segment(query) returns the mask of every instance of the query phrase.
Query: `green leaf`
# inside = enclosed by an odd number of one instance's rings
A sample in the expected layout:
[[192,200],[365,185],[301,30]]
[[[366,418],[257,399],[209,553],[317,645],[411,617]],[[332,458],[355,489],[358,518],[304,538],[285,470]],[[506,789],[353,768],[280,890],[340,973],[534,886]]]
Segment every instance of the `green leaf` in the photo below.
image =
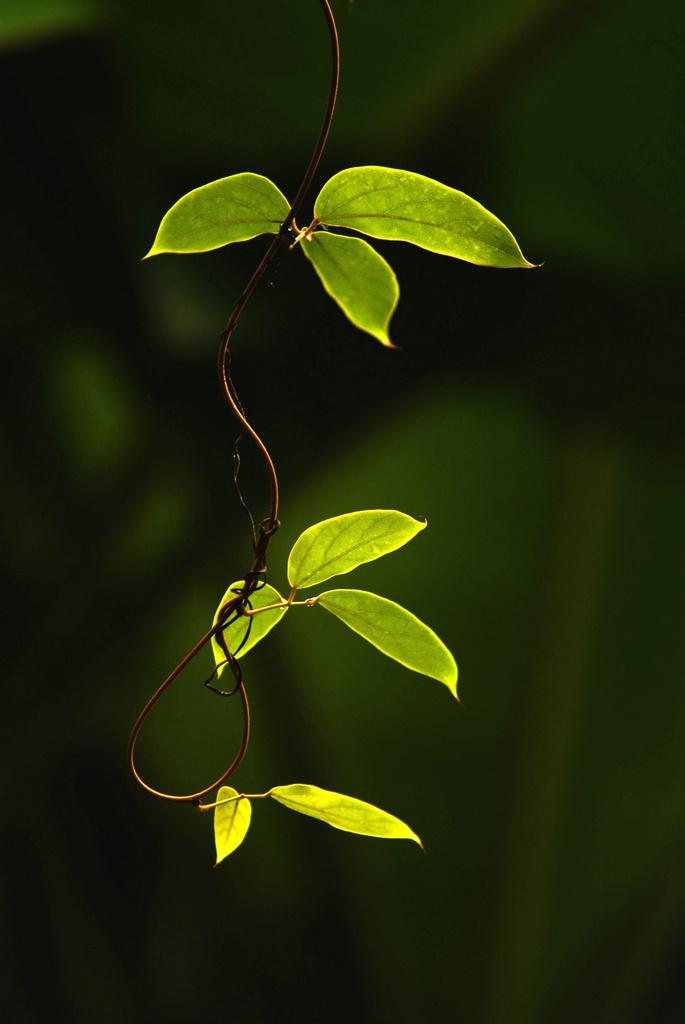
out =
[[288,579],[292,587],[299,589],[314,586],[336,575],[347,573],[361,564],[375,559],[404,545],[426,526],[426,522],[420,522],[401,512],[389,510],[371,510],[346,514],[323,521],[307,529],[294,544],[288,559]]
[[391,267],[369,244],[361,239],[318,231],[302,242],[303,253],[312,263],[326,290],[356,327],[371,334],[385,345],[392,347],[388,333],[388,324],[399,299],[399,289],[396,277]]
[[320,595],[317,604],[332,613],[385,654],[411,669],[443,682],[457,698],[457,666],[450,651],[432,630],[411,613],[394,602],[374,594],[357,590],[332,590]]
[[242,843],[249,828],[251,819],[251,805],[249,800],[243,796],[239,796],[236,790],[231,787],[221,787],[217,797],[219,801],[228,799],[231,801],[215,807],[214,822],[215,841],[217,857],[215,867]]
[[263,233],[276,233],[289,212],[289,204],[278,188],[268,178],[250,173],[241,173],[207,184],[188,193],[175,203],[163,218],[153,245],[145,258],[164,252],[182,253],[207,251],[232,243],[247,240]]
[[316,220],[326,225],[348,227],[376,238],[407,241],[434,252],[451,256],[480,265],[498,267],[534,267],[523,256],[514,237],[502,222],[477,202],[459,191],[417,173],[375,166],[344,169],[328,181],[317,198],[314,209]]
[[[282,617],[286,609],[277,608],[251,617],[242,615],[222,631],[227,648],[238,657],[242,657],[272,629]],[[252,595],[249,602],[253,609],[281,603],[285,606],[285,601],[275,589],[267,584]],[[216,665],[222,665],[217,670],[217,678],[221,675],[225,667],[226,656],[216,637],[212,637],[211,643]],[[218,607],[213,620],[213,624],[217,623],[219,612],[226,602],[237,596],[235,592],[244,586],[244,581],[237,581],[231,585],[225,593]],[[247,633],[249,626],[249,634],[243,646],[237,650]]]
[[410,839],[423,846],[418,836],[404,823],[394,816],[364,801],[309,785],[295,784],[275,787],[268,792],[271,797],[293,810],[319,819],[338,829],[362,835],[392,839]]

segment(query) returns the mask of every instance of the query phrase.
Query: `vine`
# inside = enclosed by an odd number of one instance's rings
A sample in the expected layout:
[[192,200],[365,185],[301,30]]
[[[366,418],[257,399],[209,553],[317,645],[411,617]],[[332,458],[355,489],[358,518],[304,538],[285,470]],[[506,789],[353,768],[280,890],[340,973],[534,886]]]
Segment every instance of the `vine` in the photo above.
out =
[[[331,55],[331,72],[326,109],[316,145],[296,197],[291,205],[272,181],[254,173],[238,173],[200,187],[179,199],[163,218],[148,256],[206,251],[269,233],[274,237],[234,307],[220,338],[218,361],[219,385],[241,431],[234,448],[234,480],[238,497],[250,518],[254,555],[251,568],[226,590],[210,628],[150,698],[135,722],[128,744],[128,763],[138,783],[150,794],[165,800],[190,803],[203,812],[213,808],[217,864],[240,845],[250,825],[252,800],[270,797],[296,811],[318,818],[339,829],[377,837],[419,839],[401,820],[361,800],[308,785],[277,786],[262,794],[245,794],[225,785],[240,765],[248,749],[250,730],[249,704],[239,660],[293,608],[323,608],[384,653],[409,668],[444,683],[457,700],[457,666],[451,653],[433,631],[406,609],[379,595],[352,589],[327,590],[305,600],[295,600],[300,591],[317,585],[400,548],[427,525],[395,510],[370,510],[343,514],[311,526],[298,539],[289,554],[287,576],[290,589],[286,599],[267,580],[267,554],[279,524],[278,477],[268,449],[246,417],[229,373],[231,336],[243,310],[271,261],[301,248],[328,293],[354,326],[393,349],[388,328],[400,294],[394,270],[366,240],[330,229],[352,230],[368,237],[409,242],[427,250],[484,266],[530,268],[512,234],[495,216],[466,194],[416,173],[372,165],[341,170],[324,185],[314,202],[313,217],[307,227],[300,229],[295,221],[316,172],[333,119],[339,80],[339,50],[336,25],[328,0],[318,0],[327,25]],[[216,668],[204,685],[221,696],[239,695],[243,714],[243,734],[235,759],[219,779],[200,791],[179,796],[155,789],[141,778],[134,760],[135,746],[143,722],[167,689],[207,644],[211,644]],[[261,456],[269,480],[270,502],[269,515],[256,527],[238,487],[240,439],[248,435]],[[229,690],[216,687],[227,667],[233,678]],[[202,798],[218,791],[216,800],[204,804]]]

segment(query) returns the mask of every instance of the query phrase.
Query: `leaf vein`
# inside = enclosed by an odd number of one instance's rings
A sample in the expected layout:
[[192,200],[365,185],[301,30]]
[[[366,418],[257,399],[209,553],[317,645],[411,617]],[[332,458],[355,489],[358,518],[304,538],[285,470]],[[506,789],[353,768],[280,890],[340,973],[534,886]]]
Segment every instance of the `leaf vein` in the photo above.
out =
[[[402,220],[406,222],[413,223],[423,226],[436,228],[444,231],[450,234],[475,242],[480,245],[501,253],[505,256],[511,257],[511,250],[505,250],[481,238],[447,227],[443,223],[426,221],[415,218],[394,216],[386,219]],[[382,220],[386,218],[386,214],[363,213],[364,214],[351,214],[345,215],[347,219],[370,219],[374,218]],[[422,243],[413,243],[420,245]],[[427,248],[427,246],[421,246]]]
[[[320,820],[335,819],[341,822],[354,824],[363,827],[369,827],[367,822],[362,819],[358,819],[351,817],[346,817],[342,813],[333,811],[327,809],[323,810],[313,807],[305,802],[295,800],[288,796],[286,803],[295,809],[302,807],[308,808],[307,812],[309,816],[320,817]],[[280,798],[284,804],[286,799]]]
[[[328,560],[321,563],[313,570],[301,579],[299,581],[299,585],[337,560],[365,545],[384,538],[391,534],[387,533],[368,538],[363,535],[359,542],[344,550],[336,554]],[[329,543],[324,550],[324,555],[328,553],[332,544],[337,540],[344,531],[340,531]],[[374,528],[385,519],[390,516],[386,515],[380,519],[376,520],[368,529]],[[345,525],[345,529],[351,528],[355,523],[351,522]],[[316,543],[315,537],[308,551]],[[300,565],[306,556],[306,553],[301,560]]]
[[322,252],[357,295],[359,299],[366,308],[371,317],[377,325],[379,329],[383,330],[384,325],[378,317],[365,295],[353,281],[345,272],[339,264],[327,250],[326,246],[314,236],[313,240],[318,244]]
[[342,613],[341,618],[347,617],[357,619],[372,629],[386,636],[390,639],[397,642],[398,646],[405,648],[408,652],[420,659],[428,657],[435,657],[432,654],[426,655],[425,652],[418,651],[411,647],[400,639],[403,636],[412,636],[412,634],[392,633],[357,612],[352,611],[342,606],[338,605],[326,598],[324,602],[324,607],[328,606],[337,609]]

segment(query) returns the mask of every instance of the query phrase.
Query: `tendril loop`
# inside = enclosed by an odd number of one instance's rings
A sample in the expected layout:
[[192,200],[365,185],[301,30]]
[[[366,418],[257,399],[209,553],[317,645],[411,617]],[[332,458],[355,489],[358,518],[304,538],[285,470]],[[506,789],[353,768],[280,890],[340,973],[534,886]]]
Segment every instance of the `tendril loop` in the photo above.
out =
[[[251,569],[245,573],[243,586],[234,591],[235,596],[223,605],[213,626],[186,656],[145,705],[134,725],[128,744],[128,760],[130,769],[139,785],[152,795],[165,800],[190,803],[202,809],[201,798],[219,788],[237,770],[245,755],[249,741],[250,723],[249,705],[240,667],[236,655],[248,640],[252,622],[249,616],[245,635],[235,652],[229,651],[224,635],[225,628],[242,616],[244,607],[251,607],[250,597],[267,583],[267,553],[272,538],[279,527],[278,512],[279,497],[277,476],[272,459],[266,447],[247,420],[230,375],[229,366],[230,360],[229,341],[242,311],[270,263],[290,251],[295,218],[314,177],[326,142],[336,102],[339,73],[339,51],[336,26],[328,0],[318,0],[327,23],[331,52],[331,72],[327,104],[316,145],[299,189],[288,214],[233,309],[219,341],[218,372],[221,390],[241,428],[239,437],[234,446],[234,480],[240,501],[250,520],[254,551],[254,561]],[[243,733],[239,749],[231,765],[216,782],[202,790],[189,795],[173,795],[153,788],[142,779],[137,770],[134,759],[135,744],[142,725],[150,712],[171,684],[213,637],[227,657],[205,682],[205,686],[222,696],[240,695],[243,711]],[[250,437],[264,460],[269,480],[271,499],[269,516],[261,522],[257,534],[251,514],[244,501],[237,484],[240,462],[237,446],[245,433]],[[224,692],[210,683],[217,671],[227,663],[236,681],[233,690]]]

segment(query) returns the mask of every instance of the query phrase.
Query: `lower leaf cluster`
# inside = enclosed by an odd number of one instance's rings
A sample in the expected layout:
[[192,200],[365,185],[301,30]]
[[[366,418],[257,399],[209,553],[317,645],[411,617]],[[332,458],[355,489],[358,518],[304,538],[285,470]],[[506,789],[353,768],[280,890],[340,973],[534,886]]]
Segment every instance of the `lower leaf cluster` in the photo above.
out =
[[[266,583],[246,600],[242,614],[235,616],[221,632],[221,638],[213,637],[212,642],[218,676],[226,665],[226,651],[239,658],[261,641],[291,607],[317,605],[330,612],[383,653],[411,669],[443,682],[456,698],[457,666],[451,653],[435,633],[411,613],[390,600],[368,592],[349,589],[330,590],[304,601],[295,600],[298,591],[318,584],[401,547],[425,528],[427,524],[395,510],[367,510],[338,516],[311,526],[296,541],[288,558],[288,580],[292,589],[287,599]],[[218,863],[240,846],[250,826],[252,809],[250,800],[269,797],[300,813],[315,817],[338,829],[368,836],[411,839],[422,845],[417,835],[397,817],[361,800],[308,785],[277,786],[262,794],[242,794],[228,785],[221,788],[215,806],[214,828]],[[214,624],[221,622],[224,607],[243,591],[244,580],[229,586],[215,615]]]
[[340,830],[368,836],[392,839],[410,839],[423,846],[418,836],[400,819],[364,801],[309,785],[295,784],[275,787],[263,794],[240,794],[231,787],[221,787],[215,809],[214,824],[217,864],[238,848],[244,839],[250,826],[252,810],[250,800],[270,797],[294,811],[317,818]]

